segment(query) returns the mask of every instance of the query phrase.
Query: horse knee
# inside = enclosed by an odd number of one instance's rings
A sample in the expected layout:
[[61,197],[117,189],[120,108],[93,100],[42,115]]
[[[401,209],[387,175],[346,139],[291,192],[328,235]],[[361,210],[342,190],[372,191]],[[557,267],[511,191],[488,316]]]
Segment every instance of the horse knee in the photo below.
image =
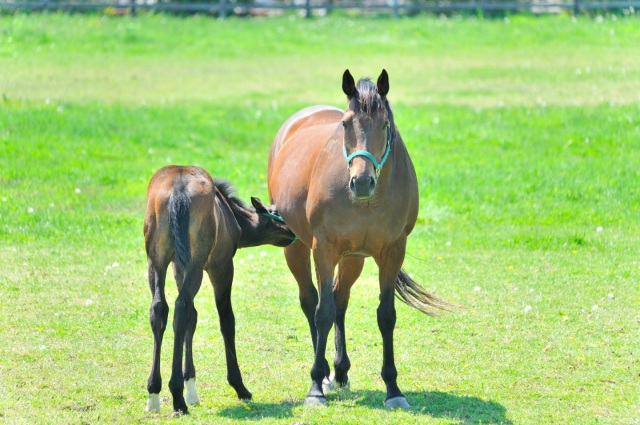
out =
[[159,300],[153,302],[150,308],[150,322],[152,329],[157,329],[163,331],[166,327],[168,317],[169,309],[168,304],[163,300]]
[[178,329],[182,329],[186,331],[191,321],[192,316],[193,312],[193,301],[179,296],[175,303],[174,316],[173,327],[174,325],[174,330]]
[[384,334],[388,332],[392,332],[394,330],[396,322],[396,311],[394,307],[389,308],[378,308],[377,313],[377,319],[378,325],[380,332]]
[[194,305],[195,304],[191,304],[189,322],[190,326],[189,326],[192,331],[194,331],[196,327],[198,318],[198,313]]
[[329,331],[333,324],[335,320],[336,314],[336,307],[332,299],[331,302],[323,302],[319,303],[316,309],[315,316],[315,321],[318,332],[324,333]]
[[305,314],[309,313],[312,314],[317,306],[318,302],[318,295],[314,287],[313,292],[307,291],[299,291],[299,298],[301,307]]

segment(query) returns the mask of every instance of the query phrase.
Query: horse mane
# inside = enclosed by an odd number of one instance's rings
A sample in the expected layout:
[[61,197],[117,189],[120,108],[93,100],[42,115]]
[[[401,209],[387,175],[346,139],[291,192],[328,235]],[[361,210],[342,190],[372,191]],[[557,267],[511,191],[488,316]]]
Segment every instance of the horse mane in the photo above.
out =
[[227,201],[233,209],[234,205],[244,210],[248,209],[246,205],[236,194],[236,190],[230,181],[223,179],[216,178],[214,181],[215,186],[219,192]]
[[375,113],[380,108],[385,108],[387,112],[391,127],[391,144],[394,145],[397,134],[393,112],[390,104],[387,99],[383,99],[378,92],[376,84],[372,81],[370,77],[364,77],[359,80],[356,87],[358,94],[358,101],[356,104],[356,112],[361,111],[368,114]]
[[383,101],[377,90],[376,84],[372,82],[371,77],[364,77],[359,80],[356,87],[358,94],[358,104],[357,102],[358,109],[365,113],[370,114],[385,106]]

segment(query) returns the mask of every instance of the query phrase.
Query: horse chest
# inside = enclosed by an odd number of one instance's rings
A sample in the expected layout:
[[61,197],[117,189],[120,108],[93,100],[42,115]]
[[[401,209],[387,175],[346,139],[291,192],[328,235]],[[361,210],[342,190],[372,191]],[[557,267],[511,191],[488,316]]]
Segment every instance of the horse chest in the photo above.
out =
[[406,235],[405,231],[407,227],[407,213],[403,212],[401,208],[367,207],[357,204],[347,208],[329,204],[317,211],[311,225],[314,237],[328,241],[334,246],[336,250],[344,255],[352,255],[365,256],[374,255]]

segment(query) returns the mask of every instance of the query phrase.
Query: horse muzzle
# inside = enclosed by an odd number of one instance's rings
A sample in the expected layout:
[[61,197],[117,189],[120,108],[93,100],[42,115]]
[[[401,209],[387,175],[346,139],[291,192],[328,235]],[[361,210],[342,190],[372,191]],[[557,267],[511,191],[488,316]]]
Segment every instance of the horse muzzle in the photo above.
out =
[[376,185],[376,180],[374,176],[367,174],[362,174],[364,175],[355,176],[350,179],[349,187],[353,195],[356,200],[365,200],[370,199],[373,195]]

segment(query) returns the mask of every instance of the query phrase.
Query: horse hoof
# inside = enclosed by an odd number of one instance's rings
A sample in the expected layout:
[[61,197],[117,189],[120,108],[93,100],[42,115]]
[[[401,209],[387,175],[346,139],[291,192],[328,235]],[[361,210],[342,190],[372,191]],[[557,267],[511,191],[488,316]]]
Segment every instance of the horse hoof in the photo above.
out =
[[325,407],[327,406],[327,402],[325,397],[323,395],[322,397],[316,396],[308,396],[305,398],[304,405],[307,406],[321,406]]
[[334,379],[333,384],[334,389],[336,390],[349,391],[350,387],[350,381],[349,379],[343,384],[338,381]]
[[326,393],[335,389],[334,384],[330,379],[325,377],[323,380],[322,385],[323,393]]
[[171,419],[183,417],[181,416],[185,415],[189,415],[189,412],[185,410],[186,411],[176,411],[172,412],[171,416]]
[[149,397],[145,408],[145,412],[149,412],[156,413],[160,412],[160,401],[159,394],[149,394]]
[[400,408],[401,409],[409,409],[410,407],[404,396],[397,396],[399,397],[394,397],[386,400],[384,403],[385,406],[390,409]]
[[350,382],[348,378],[344,384],[335,379],[335,375],[332,373],[330,378],[324,378],[322,383],[323,393],[326,393],[330,391],[334,391],[341,390],[348,391],[350,388]]
[[238,399],[242,401],[250,401],[252,398],[252,393],[249,391],[243,386],[242,387],[236,388],[235,388]]
[[191,405],[195,405],[199,404],[200,400],[197,394],[195,384],[195,377],[186,381],[185,382],[185,402]]

